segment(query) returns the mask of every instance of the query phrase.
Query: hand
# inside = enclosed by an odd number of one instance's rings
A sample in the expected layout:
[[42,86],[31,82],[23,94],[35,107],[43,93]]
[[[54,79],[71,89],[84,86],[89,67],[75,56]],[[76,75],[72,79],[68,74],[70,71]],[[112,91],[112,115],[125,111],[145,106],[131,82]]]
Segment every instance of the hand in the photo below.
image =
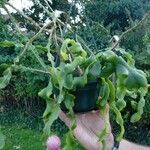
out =
[[[83,147],[87,150],[100,150],[102,149],[102,145],[100,144],[98,136],[100,132],[101,129],[103,129],[105,122],[105,121],[109,121],[109,108],[108,108],[105,116],[99,113],[101,112],[97,111],[93,111],[84,113],[80,113],[76,114],[77,126],[74,130],[74,135]],[[111,150],[113,146],[114,141],[113,136],[111,132],[111,128],[110,126],[110,131],[108,134],[108,136],[106,142],[107,146],[107,150]],[[71,121],[66,115],[64,112],[61,112],[59,117],[68,127],[71,126]]]

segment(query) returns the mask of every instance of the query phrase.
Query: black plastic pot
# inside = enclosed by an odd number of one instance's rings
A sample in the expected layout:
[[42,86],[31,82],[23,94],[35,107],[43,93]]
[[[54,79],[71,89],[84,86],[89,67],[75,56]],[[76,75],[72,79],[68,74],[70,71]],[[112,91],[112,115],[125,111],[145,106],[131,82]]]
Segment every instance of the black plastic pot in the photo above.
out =
[[[93,80],[95,81],[89,81],[85,86],[81,88],[82,87],[78,87],[76,91],[75,92],[71,92],[71,94],[72,94],[76,97],[75,101],[75,105],[73,109],[75,113],[76,112],[85,112],[98,109],[96,105],[96,102],[98,98],[100,89],[100,85],[99,85],[97,80]],[[54,54],[53,56],[54,56],[56,64],[55,63],[56,68],[58,65],[59,67],[60,61],[58,54]],[[62,110],[66,112],[68,111],[63,102],[62,101],[61,108]],[[59,92],[55,87],[54,92],[57,96]]]
[[[78,89],[74,92],[71,93],[76,97],[75,101],[75,105],[73,109],[75,113],[76,112],[85,112],[98,109],[96,105],[96,102],[98,98],[99,94],[100,87],[97,81],[90,81],[82,88],[76,88]],[[63,102],[61,106],[61,107],[63,111],[68,111],[65,106]]]

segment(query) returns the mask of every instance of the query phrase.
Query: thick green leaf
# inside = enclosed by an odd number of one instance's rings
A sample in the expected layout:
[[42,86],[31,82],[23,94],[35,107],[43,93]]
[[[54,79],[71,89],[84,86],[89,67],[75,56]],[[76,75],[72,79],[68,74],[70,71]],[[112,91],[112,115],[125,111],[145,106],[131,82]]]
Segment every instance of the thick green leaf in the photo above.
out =
[[128,64],[134,66],[135,62],[134,59],[133,59],[131,54],[127,52],[123,49],[119,47],[120,48],[116,48],[115,51],[119,51],[123,56],[126,60]]
[[131,116],[131,121],[132,123],[136,122],[140,120],[143,113],[143,109],[145,105],[145,100],[143,96],[141,95],[140,101],[138,102],[137,107],[137,112]]
[[108,79],[107,78],[107,82],[109,86],[110,91],[109,98],[109,103],[112,104],[110,103],[114,102],[116,97],[115,98],[116,95],[115,94],[116,90],[114,85],[113,85],[112,81],[111,81]]
[[105,63],[105,64],[101,71],[100,77],[107,78],[112,75],[112,74],[115,70],[115,66],[113,64],[109,63]]
[[130,72],[127,79],[125,84],[128,89],[130,90],[134,89],[138,89],[142,87],[146,87],[147,85],[147,81],[145,77],[146,76],[143,76],[140,72],[139,74],[138,70],[134,69],[130,69]]
[[3,149],[5,145],[5,137],[1,132],[0,130],[0,149]]
[[137,109],[138,103],[137,102],[132,100],[131,102],[131,106],[135,111]]
[[15,43],[11,41],[6,41],[8,40],[0,42],[0,47],[7,48],[16,46],[15,45]]
[[88,75],[93,79],[95,79],[99,77],[101,72],[101,65],[99,61],[97,61],[93,64],[92,65],[91,67],[90,67]]
[[11,66],[5,63],[1,63],[3,64],[0,64],[0,77],[2,75],[5,70],[9,67]]
[[75,97],[75,96],[71,94],[70,95],[67,91],[65,95],[64,101],[66,108],[70,111],[68,113],[69,117],[74,118],[74,114],[73,110]]
[[75,40],[66,39],[63,43],[61,48],[60,51],[61,56],[64,61],[65,59],[65,61],[69,59],[69,54],[73,55],[73,58],[80,56],[84,58],[88,55],[87,54],[85,50],[84,51],[80,43],[73,41]]
[[76,43],[75,42],[74,40],[66,39],[63,43],[60,50],[60,54],[63,59],[64,60],[68,60],[69,58],[67,51],[68,46],[69,42],[71,45]]
[[76,87],[84,87],[85,84],[87,84],[87,78],[89,67],[87,67],[83,75],[78,77],[74,77],[73,84],[73,89],[76,89]]
[[112,102],[110,105],[110,109],[115,113],[116,117],[115,119],[116,119],[117,124],[119,124],[121,129],[120,133],[117,135],[116,140],[120,142],[122,139],[125,131],[124,126],[124,121],[122,117],[120,112],[116,106],[115,102]]
[[76,142],[74,137],[73,132],[72,130],[69,130],[66,135],[66,141],[65,142],[66,144],[62,150],[73,150],[73,146]]
[[106,143],[107,145],[106,141],[106,137],[107,138],[110,132],[110,127],[109,123],[106,122],[104,127],[105,128],[101,129],[99,136],[99,139],[102,143],[102,150],[107,150],[106,147]]
[[73,75],[71,74],[66,74],[68,75],[64,76],[64,87],[67,89],[72,89],[73,87],[73,81],[72,83],[73,79]]
[[126,88],[121,86],[120,88],[119,84],[116,90],[116,96],[117,100],[116,105],[119,110],[119,111],[124,110],[122,109],[126,107],[126,103],[124,99],[124,98],[126,94],[126,90],[127,92]]
[[53,90],[53,87],[50,79],[48,86],[41,90],[38,94],[39,96],[47,100],[49,100]]
[[2,89],[6,87],[9,83],[12,75],[11,70],[12,72],[12,68],[10,67],[6,69],[3,74],[3,77],[0,77],[0,89]]
[[101,87],[99,96],[102,97],[98,100],[100,101],[98,102],[101,107],[105,107],[107,103],[107,101],[109,97],[110,92],[109,85],[105,80],[106,79],[102,78],[102,86]]
[[138,70],[132,66],[129,66],[122,57],[118,57],[118,60],[116,73],[118,77],[119,79],[120,77],[119,81],[121,81],[120,83],[124,84],[127,88],[129,90],[133,90],[138,89],[142,87],[146,87],[147,85],[147,81],[145,76],[143,72]]
[[67,74],[68,73],[73,73],[73,72],[77,67],[78,65],[79,67],[80,63],[81,65],[84,60],[81,56],[76,57],[74,60],[72,60],[74,61],[68,64],[64,64],[66,65],[61,69],[65,69],[63,70],[62,71]]
[[42,46],[43,45],[37,45],[35,48],[38,50],[36,51],[47,52],[49,50],[47,48]]
[[73,56],[81,56],[85,58],[87,55],[86,51],[84,50],[83,49],[80,43],[77,42],[70,47],[69,46],[69,50],[75,55]]
[[51,126],[53,123],[58,117],[61,111],[60,106],[54,101],[47,100],[47,107],[43,115],[45,122],[44,133],[48,135],[51,133]]

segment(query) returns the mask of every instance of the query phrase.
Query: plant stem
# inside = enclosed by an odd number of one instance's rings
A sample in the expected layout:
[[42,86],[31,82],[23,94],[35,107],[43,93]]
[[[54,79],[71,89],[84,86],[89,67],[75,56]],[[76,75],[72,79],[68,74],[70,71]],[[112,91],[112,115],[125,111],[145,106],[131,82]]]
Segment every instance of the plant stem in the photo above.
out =
[[26,71],[37,72],[38,73],[49,74],[50,76],[50,72],[46,72],[46,71],[32,68],[23,66],[21,65],[16,65],[14,66],[18,68],[16,69],[22,69]]
[[51,24],[51,20],[49,23],[41,28],[38,33],[36,33],[33,37],[29,39],[25,46],[23,50],[17,57],[14,62],[15,63],[19,62],[20,58],[24,55],[28,48],[32,43],[39,35],[39,34]]

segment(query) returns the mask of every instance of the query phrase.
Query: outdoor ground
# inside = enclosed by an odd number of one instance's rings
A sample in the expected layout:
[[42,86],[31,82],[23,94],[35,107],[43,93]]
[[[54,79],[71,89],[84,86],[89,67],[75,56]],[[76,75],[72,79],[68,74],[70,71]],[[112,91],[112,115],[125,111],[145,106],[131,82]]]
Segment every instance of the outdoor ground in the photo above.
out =
[[[18,108],[17,108],[14,106],[3,106],[2,110],[4,111],[0,112],[0,119],[2,130],[4,134],[6,137],[6,144],[4,148],[4,150],[44,150],[46,149],[45,144],[46,139],[43,134],[42,131],[43,127],[42,114],[43,110],[36,110],[36,109],[31,113],[25,110]],[[61,137],[62,144],[62,148],[65,142],[65,139],[64,134],[67,130],[67,129],[63,123],[59,120],[57,121],[56,121],[52,128],[53,128],[53,132]],[[78,144],[73,147],[77,150],[83,150],[79,144]],[[37,113],[36,117],[35,114],[35,113]]]
[[[5,150],[45,150],[45,143],[46,139],[42,133],[43,125],[42,116],[43,110],[44,112],[43,107],[35,107],[35,108],[31,110],[27,110],[23,107],[22,106],[2,105],[4,107],[1,107],[0,111],[0,121],[2,126],[2,130],[6,137],[6,145],[4,149]],[[149,127],[139,123],[135,124],[128,123],[127,125],[126,123],[126,132],[125,137],[130,140],[140,144],[150,145],[150,134]],[[52,128],[54,133],[56,133],[60,138],[61,136],[62,146],[63,146],[65,142],[65,138],[64,135],[67,130],[67,127],[59,120],[57,120],[54,124]],[[74,148],[74,149],[79,150],[84,150],[78,143]],[[117,129],[114,124],[114,131],[115,133]]]

